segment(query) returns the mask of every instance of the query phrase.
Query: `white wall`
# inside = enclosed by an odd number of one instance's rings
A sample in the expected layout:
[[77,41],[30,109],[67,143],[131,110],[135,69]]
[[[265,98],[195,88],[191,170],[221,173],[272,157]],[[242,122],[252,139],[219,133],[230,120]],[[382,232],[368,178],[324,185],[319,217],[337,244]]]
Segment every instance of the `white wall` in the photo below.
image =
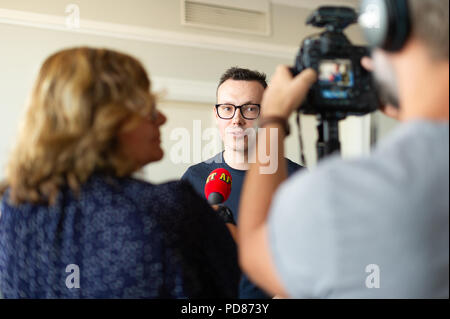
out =
[[[177,141],[169,139],[173,129],[186,128],[191,136],[191,147],[194,141],[194,120],[199,120],[203,128],[214,127],[211,110],[214,103],[216,83],[222,72],[229,67],[236,65],[258,70],[267,73],[269,80],[277,64],[291,64],[299,45],[301,38],[317,30],[304,27],[304,19],[311,10],[281,6],[272,6],[273,33],[270,37],[254,36],[179,26],[179,0],[126,1],[114,2],[104,0],[88,1],[75,1],[81,8],[81,30],[67,29],[65,25],[65,2],[53,0],[31,1],[18,1],[0,0],[0,166],[4,168],[9,150],[13,144],[20,116],[24,110],[24,103],[40,65],[48,55],[63,48],[84,45],[110,48],[126,52],[140,59],[148,71],[156,89],[168,88],[167,100],[159,104],[169,120],[162,130],[162,141],[166,154],[161,162],[148,165],[145,170],[147,178],[155,182],[179,178],[188,166],[200,160],[191,156],[189,162],[174,164],[169,153]],[[367,152],[369,126],[366,119],[347,119],[341,123],[341,140],[345,157]],[[306,157],[309,165],[314,165],[316,160],[315,145],[317,135],[315,117],[308,116],[302,119]],[[299,163],[299,149],[294,117],[291,121],[293,132],[286,142],[287,157]],[[354,26],[348,33],[355,43],[361,43],[361,37]],[[83,21],[88,21],[89,28],[83,29]],[[0,170],[0,178],[4,176],[4,171]],[[201,145],[208,143],[204,140]]]
[[373,137],[376,141],[380,141],[386,137],[399,125],[398,121],[388,117],[378,110],[377,112],[372,115],[372,123]]
[[[159,108],[168,118],[167,123],[161,127],[161,143],[165,154],[163,160],[150,164],[145,167],[145,176],[153,182],[161,182],[170,180],[179,179],[189,166],[209,158],[221,151],[222,147],[218,131],[215,127],[212,104],[179,102],[173,101],[166,101],[159,104]],[[215,141],[213,150],[205,155],[202,151],[207,150],[206,146],[212,142],[202,135],[208,128],[215,133],[213,142]],[[184,130],[188,133],[182,135]],[[180,130],[182,134],[177,134]],[[181,150],[178,146],[183,146]]]

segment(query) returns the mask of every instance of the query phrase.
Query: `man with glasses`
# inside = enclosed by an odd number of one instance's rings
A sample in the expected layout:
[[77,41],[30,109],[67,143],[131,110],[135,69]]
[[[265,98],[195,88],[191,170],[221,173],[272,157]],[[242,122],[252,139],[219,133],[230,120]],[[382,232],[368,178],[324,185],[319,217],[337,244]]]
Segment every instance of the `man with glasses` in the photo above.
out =
[[[215,117],[225,149],[210,159],[188,168],[181,179],[189,181],[200,195],[204,196],[204,190],[205,182],[210,172],[218,168],[224,168],[229,171],[232,177],[232,187],[230,196],[224,204],[232,211],[234,220],[237,220],[240,197],[243,181],[251,161],[248,151],[251,147],[252,139],[252,129],[260,114],[260,105],[264,91],[267,86],[265,74],[247,69],[234,67],[227,70],[221,77],[217,90],[217,103],[214,107]],[[265,293],[249,281],[244,274],[240,284],[239,298],[270,298]],[[289,175],[302,167],[286,158],[287,167]]]

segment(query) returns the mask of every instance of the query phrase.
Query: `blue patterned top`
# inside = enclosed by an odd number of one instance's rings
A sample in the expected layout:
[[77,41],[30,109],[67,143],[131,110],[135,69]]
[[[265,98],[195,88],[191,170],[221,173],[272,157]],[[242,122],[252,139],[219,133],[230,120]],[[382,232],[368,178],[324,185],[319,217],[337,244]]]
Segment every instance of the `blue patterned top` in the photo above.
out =
[[236,247],[227,228],[204,199],[198,196],[187,182],[174,182],[158,185],[154,185],[131,178],[120,178],[95,174],[84,184],[78,198],[67,188],[62,189],[54,206],[27,204],[13,206],[8,203],[8,190],[1,201],[0,234],[0,290],[5,298],[237,298],[240,275]]

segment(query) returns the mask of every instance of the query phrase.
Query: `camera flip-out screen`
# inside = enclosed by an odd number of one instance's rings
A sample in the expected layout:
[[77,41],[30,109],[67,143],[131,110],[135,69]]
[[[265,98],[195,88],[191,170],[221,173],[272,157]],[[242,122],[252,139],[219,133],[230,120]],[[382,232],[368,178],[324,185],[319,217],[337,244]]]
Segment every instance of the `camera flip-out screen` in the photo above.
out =
[[321,92],[323,98],[332,99],[344,99],[348,98],[348,91],[354,84],[354,80],[352,68],[351,60],[345,59],[336,59],[334,60],[324,60],[320,61],[319,68],[319,83],[322,88]]

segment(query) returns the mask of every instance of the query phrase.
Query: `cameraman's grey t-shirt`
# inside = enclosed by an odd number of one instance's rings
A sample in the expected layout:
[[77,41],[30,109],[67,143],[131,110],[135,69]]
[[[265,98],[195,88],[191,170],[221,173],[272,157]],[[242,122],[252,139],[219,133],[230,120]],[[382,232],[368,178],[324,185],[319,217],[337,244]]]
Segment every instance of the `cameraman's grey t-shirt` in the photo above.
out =
[[270,248],[279,277],[288,294],[294,298],[449,298],[449,124],[445,123],[415,121],[400,125],[394,133],[375,148],[370,156],[346,161],[334,156],[324,160],[311,172],[301,171],[284,183],[277,193],[270,211],[268,230]]

